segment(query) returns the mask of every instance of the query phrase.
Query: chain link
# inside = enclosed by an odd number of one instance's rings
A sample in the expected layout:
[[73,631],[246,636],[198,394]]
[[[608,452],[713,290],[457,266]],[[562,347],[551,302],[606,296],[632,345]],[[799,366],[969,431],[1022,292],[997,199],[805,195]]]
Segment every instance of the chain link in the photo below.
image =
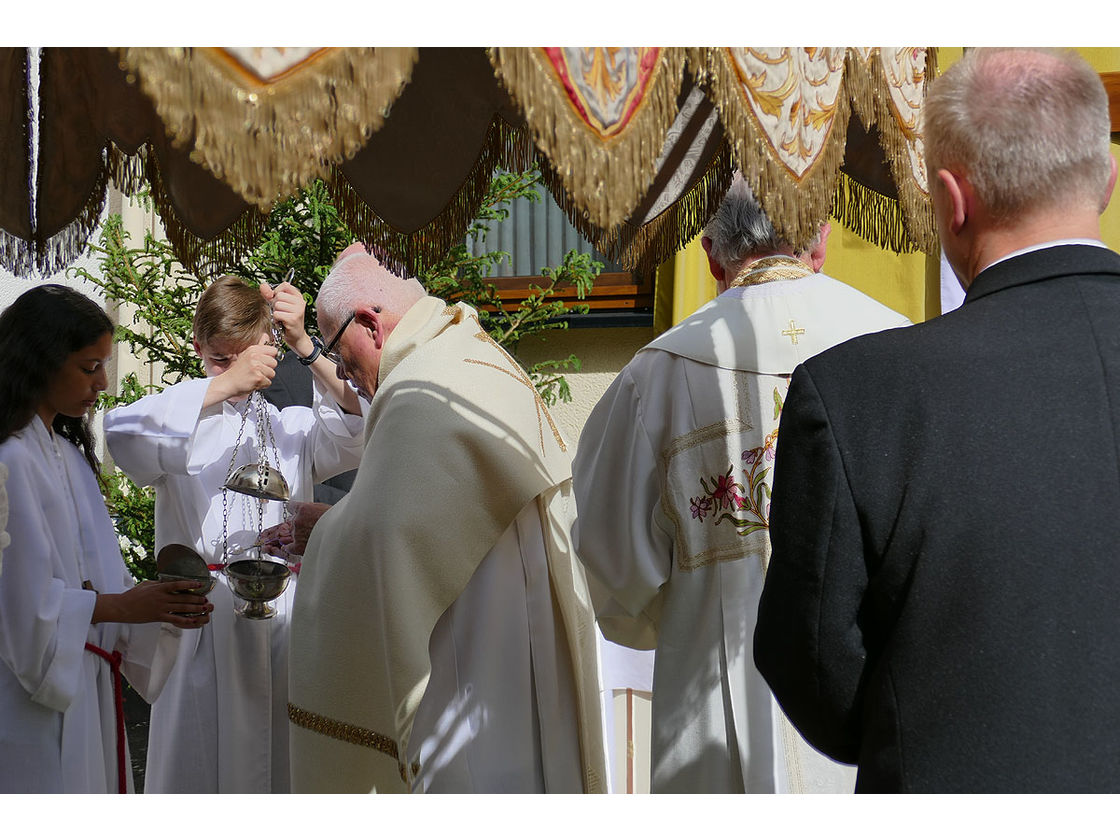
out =
[[[223,566],[230,562],[228,541],[229,527],[229,515],[228,486],[236,470],[237,457],[242,445],[245,430],[249,416],[253,414],[256,431],[254,437],[257,443],[258,457],[257,465],[259,484],[264,487],[266,472],[275,464],[276,471],[281,474],[280,460],[266,400],[260,391],[254,391],[249,396],[241,413],[241,421],[227,470],[226,478],[222,488],[223,525],[222,538],[222,560]],[[259,539],[250,548],[257,548],[259,556],[262,545],[258,534],[263,528],[265,499],[256,497],[256,529]],[[288,521],[292,515],[288,501],[283,501],[282,521]]]
[[[277,362],[283,359],[286,351],[284,337],[284,330],[280,322],[273,317],[272,324],[272,330],[273,344],[277,350]],[[293,267],[289,269],[284,278],[280,283],[291,283],[296,269]],[[270,313],[274,311],[270,303]]]

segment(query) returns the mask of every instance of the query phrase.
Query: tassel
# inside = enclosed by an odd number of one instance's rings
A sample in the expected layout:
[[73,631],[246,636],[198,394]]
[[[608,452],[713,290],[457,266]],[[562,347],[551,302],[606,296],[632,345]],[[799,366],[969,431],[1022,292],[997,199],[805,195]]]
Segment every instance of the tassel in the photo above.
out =
[[768,138],[759,126],[738,82],[738,72],[729,48],[696,48],[691,52],[689,65],[697,83],[702,85],[717,109],[731,144],[734,160],[766,212],[785,239],[796,248],[806,248],[816,235],[828,213],[832,190],[844,152],[850,105],[843,88],[837,93],[829,130],[822,149],[810,167],[798,178],[777,158]]
[[109,169],[107,162],[102,168],[81,209],[75,218],[60,231],[44,239],[36,231],[35,240],[35,268],[42,277],[60,273],[87,252],[89,243],[98,229],[106,200]]
[[[872,49],[866,61],[853,59],[856,50],[849,50],[848,61],[849,76],[845,78],[855,89],[852,100],[858,102],[857,109],[865,125],[876,124],[898,197],[898,204],[890,204],[890,213],[899,218],[905,230],[904,234],[882,233],[880,239],[894,243],[905,243],[906,251],[919,250],[927,254],[938,254],[941,249],[924,171],[914,172],[911,163],[912,140],[920,129],[917,125],[904,124],[893,103],[886,71],[883,64],[883,48]],[[922,100],[936,73],[937,49],[928,46],[924,51],[924,73],[922,79]],[[897,250],[894,244],[885,246]]]
[[116,187],[127,195],[134,196],[147,187],[155,209],[161,220],[165,234],[177,258],[186,269],[200,278],[212,277],[222,273],[231,265],[241,261],[258,245],[267,227],[269,216],[251,205],[227,229],[212,239],[203,239],[194,234],[179,217],[163,180],[157,156],[152,148],[145,143],[131,156],[111,145],[109,149],[107,169]]
[[4,230],[0,230],[0,266],[10,273],[18,277],[25,278],[30,277],[36,264],[34,243],[11,234]]

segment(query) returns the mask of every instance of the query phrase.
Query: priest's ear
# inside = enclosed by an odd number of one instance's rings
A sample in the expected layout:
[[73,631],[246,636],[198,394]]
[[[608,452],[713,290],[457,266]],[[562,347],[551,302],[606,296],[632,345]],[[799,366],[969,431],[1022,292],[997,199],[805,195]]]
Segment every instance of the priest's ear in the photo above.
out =
[[368,330],[371,337],[375,343],[376,349],[381,349],[386,337],[386,325],[381,313],[382,309],[380,306],[362,305],[355,311],[355,321],[360,328]]
[[814,272],[820,272],[825,261],[827,248],[827,241],[831,231],[831,224],[827,222],[821,225],[820,231],[818,237],[810,248],[807,255],[808,261]]
[[710,270],[711,273],[718,283],[722,283],[725,279],[726,272],[721,264],[713,258],[711,251],[712,241],[710,237],[703,236],[701,240],[701,244],[707,256]]

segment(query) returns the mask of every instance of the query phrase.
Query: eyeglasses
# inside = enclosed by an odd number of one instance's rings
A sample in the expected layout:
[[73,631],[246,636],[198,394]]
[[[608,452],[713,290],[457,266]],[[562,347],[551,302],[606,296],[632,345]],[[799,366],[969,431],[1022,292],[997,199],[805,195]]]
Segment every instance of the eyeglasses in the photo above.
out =
[[[343,362],[339,354],[334,349],[347,328],[357,315],[356,309],[346,318],[332,340],[322,349],[322,355],[334,364],[338,368],[342,368]],[[376,314],[382,311],[381,306],[373,306],[372,309]]]
[[322,355],[334,364],[337,368],[341,368],[343,364],[341,357],[334,349],[345,331],[356,315],[356,311],[352,311],[346,319],[331,341],[323,348]]

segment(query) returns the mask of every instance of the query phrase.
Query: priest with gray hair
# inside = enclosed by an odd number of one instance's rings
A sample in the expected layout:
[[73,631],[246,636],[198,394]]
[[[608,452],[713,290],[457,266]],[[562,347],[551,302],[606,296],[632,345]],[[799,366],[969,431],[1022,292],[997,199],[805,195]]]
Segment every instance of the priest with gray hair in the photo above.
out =
[[608,640],[639,649],[655,649],[652,707],[651,792],[850,792],[855,774],[811,749],[786,721],[753,663],[749,646],[769,551],[769,499],[779,414],[793,368],[813,354],[861,333],[907,325],[909,320],[846,284],[822,274],[829,225],[805,248],[798,250],[780,236],[743,179],[737,176],[702,238],[719,293],[715,299],[639,351],[595,406],[582,432],[573,469],[578,518],[573,530],[580,558],[588,569],[600,627]]
[[357,244],[342,253],[321,288],[317,304],[324,354],[370,403],[364,454],[350,493],[314,523],[306,548],[292,617],[289,708],[293,792],[605,792],[606,772],[593,615],[585,579],[568,534],[572,517],[570,457],[566,443],[524,369],[484,331],[473,308],[427,296],[419,281],[394,274]]

